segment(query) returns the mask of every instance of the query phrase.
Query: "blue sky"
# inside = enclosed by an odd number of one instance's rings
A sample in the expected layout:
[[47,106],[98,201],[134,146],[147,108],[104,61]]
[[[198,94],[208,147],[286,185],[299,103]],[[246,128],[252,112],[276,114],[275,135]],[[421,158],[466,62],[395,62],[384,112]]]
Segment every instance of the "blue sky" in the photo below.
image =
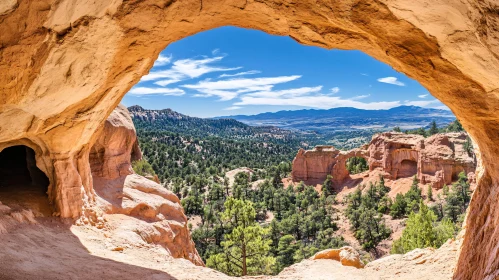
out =
[[430,95],[428,91],[417,82],[394,70],[389,66],[359,51],[328,50],[316,47],[303,46],[288,37],[269,35],[260,31],[231,27],[223,27],[199,33],[171,44],[163,51],[148,74],[126,94],[122,102],[127,106],[138,105],[148,109],[162,109],[169,108],[184,114],[200,117],[209,117],[303,109],[327,109],[337,107],[354,107],[362,109],[387,109],[403,105],[412,105],[444,109],[444,105]]

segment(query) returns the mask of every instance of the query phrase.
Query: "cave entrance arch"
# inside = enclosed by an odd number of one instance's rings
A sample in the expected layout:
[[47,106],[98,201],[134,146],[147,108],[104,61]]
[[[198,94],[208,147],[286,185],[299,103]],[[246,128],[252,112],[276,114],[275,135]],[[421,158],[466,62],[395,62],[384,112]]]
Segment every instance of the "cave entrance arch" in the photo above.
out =
[[417,162],[413,160],[406,159],[401,161],[400,166],[397,173],[397,179],[400,178],[404,178],[411,177],[417,174]]
[[353,175],[361,173],[369,170],[369,165],[367,160],[363,157],[358,156],[354,156],[349,158],[345,161],[345,164],[346,168],[350,175]]
[[[27,133],[45,139],[49,152],[62,158],[52,171],[54,202],[62,217],[79,217],[83,201],[93,198],[90,169],[88,165],[88,147],[92,145],[94,132],[118,104],[121,98],[152,66],[160,51],[170,43],[201,31],[227,25],[251,28],[278,35],[289,35],[301,43],[326,48],[357,49],[393,66],[397,70],[417,80],[453,111],[479,147],[482,170],[477,178],[477,187],[470,205],[466,232],[455,275],[456,279],[494,279],[499,269],[499,259],[494,255],[498,248],[496,222],[499,211],[499,162],[499,113],[499,81],[498,32],[492,26],[499,18],[493,1],[442,1],[435,3],[428,1],[300,1],[251,0],[175,1],[48,1],[42,8],[37,1],[13,1],[1,10],[0,40],[5,59],[0,60],[0,92],[0,129],[2,142],[15,141]],[[58,179],[58,174],[69,174],[73,180]]]
[[8,147],[0,151],[0,201],[4,204],[14,209],[19,208],[23,209],[28,208],[35,211],[35,214],[51,215],[51,209],[47,193],[49,185],[49,180],[45,173],[37,167],[36,162],[35,151],[29,147],[22,145]]

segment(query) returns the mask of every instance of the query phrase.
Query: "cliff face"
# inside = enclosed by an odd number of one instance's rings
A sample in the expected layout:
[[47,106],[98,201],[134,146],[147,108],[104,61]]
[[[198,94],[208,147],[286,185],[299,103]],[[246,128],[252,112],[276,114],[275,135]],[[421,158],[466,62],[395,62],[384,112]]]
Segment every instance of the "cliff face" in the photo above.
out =
[[337,150],[330,146],[319,146],[309,151],[300,150],[293,161],[292,175],[293,181],[298,182],[303,181],[308,184],[323,183],[328,174],[333,176],[333,180],[336,184],[340,184],[350,177],[345,162],[352,157],[362,157],[367,160],[371,171],[378,168],[384,171],[387,178],[394,180],[403,177],[411,177],[416,175],[422,184],[430,184],[435,188],[440,188],[457,180],[458,174],[463,171],[467,174],[475,172],[476,162],[473,156],[468,154],[463,147],[467,137],[465,133],[456,133],[438,134],[428,138],[418,135],[409,135],[401,133],[388,132],[375,135],[369,144],[362,148],[344,152]]
[[187,220],[177,196],[157,183],[134,173],[130,161],[142,158],[133,123],[128,111],[124,106],[120,105],[111,114],[105,122],[99,137],[90,152],[90,162],[96,201],[95,205],[87,208],[83,216],[77,223],[82,225],[87,224],[94,225],[112,235],[122,236],[121,246],[140,246],[140,243],[160,245],[167,250],[168,254],[176,258],[185,258],[198,265],[203,265],[192,240],[187,225]]
[[8,0],[0,2],[0,150],[15,145],[25,145],[33,149],[36,155],[36,164],[49,178],[48,197],[55,213],[63,217],[78,218],[96,203],[89,154],[98,136],[97,131],[128,90],[148,72],[161,50],[171,43],[204,30],[229,25],[257,29],[271,34],[290,36],[302,44],[327,48],[356,49],[364,52],[417,80],[435,96],[450,108],[473,138],[479,149],[481,163],[477,178],[477,187],[470,206],[467,227],[455,276],[459,279],[482,279],[495,277],[499,268],[497,223],[499,194],[499,113],[499,15],[497,1],[403,0],[318,1],[249,0],[174,1],[154,0],[138,1]]
[[294,182],[298,182],[302,181],[309,185],[322,184],[328,175],[333,176],[333,181],[337,184],[342,182],[350,176],[346,167],[346,161],[352,157],[363,157],[367,159],[367,150],[357,150],[357,149],[346,152],[338,150],[331,146],[318,146],[311,150],[306,151],[302,149],[300,149],[292,164],[292,178]]

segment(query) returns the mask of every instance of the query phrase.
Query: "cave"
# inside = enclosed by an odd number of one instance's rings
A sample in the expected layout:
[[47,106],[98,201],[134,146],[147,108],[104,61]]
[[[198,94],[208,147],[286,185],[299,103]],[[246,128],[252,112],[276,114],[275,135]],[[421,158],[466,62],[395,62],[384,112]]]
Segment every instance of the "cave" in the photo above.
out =
[[4,54],[0,64],[0,108],[1,143],[18,140],[28,134],[39,139],[59,160],[53,168],[51,199],[62,217],[80,217],[83,202],[93,196],[90,169],[88,165],[88,147],[93,144],[93,134],[129,89],[147,73],[162,50],[169,44],[200,31],[225,25],[253,28],[272,34],[290,36],[302,44],[325,48],[355,49],[363,51],[417,80],[453,111],[479,147],[480,171],[477,175],[477,185],[466,220],[466,229],[458,263],[454,275],[454,279],[495,279],[499,270],[497,219],[499,212],[499,164],[497,160],[499,153],[499,113],[499,65],[498,32],[494,25],[499,19],[494,1],[439,1],[438,8],[430,1],[270,1],[266,0],[250,1],[70,1],[9,1],[0,7],[0,54]]
[[45,173],[36,166],[35,150],[25,146],[20,145],[6,148],[0,152],[0,197],[2,203],[12,208],[20,207],[35,210],[41,213],[45,213],[50,215],[50,208],[47,193],[49,185],[49,180]]
[[412,160],[403,160],[400,164],[400,166],[398,170],[397,178],[402,178],[411,177],[417,174],[417,162]]

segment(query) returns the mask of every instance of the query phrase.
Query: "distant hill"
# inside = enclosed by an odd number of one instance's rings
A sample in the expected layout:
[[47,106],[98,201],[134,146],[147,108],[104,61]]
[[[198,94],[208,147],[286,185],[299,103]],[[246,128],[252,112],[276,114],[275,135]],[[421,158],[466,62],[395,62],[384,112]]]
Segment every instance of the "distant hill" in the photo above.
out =
[[212,119],[192,117],[177,112],[170,109],[154,110],[145,109],[137,105],[128,108],[137,129],[165,131],[200,137],[208,137],[213,136],[234,139],[250,139],[269,140],[273,139],[288,140],[302,138],[303,133],[299,133],[291,131],[274,126],[252,126],[233,119]]
[[439,127],[444,126],[455,120],[455,116],[450,111],[437,109],[417,107],[418,106],[400,106],[386,110],[365,110],[347,107],[329,109],[325,110],[307,109],[305,110],[281,111],[273,113],[263,113],[255,115],[242,115],[219,117],[214,119],[234,119],[249,125],[256,126],[274,126],[286,129],[292,129],[306,131],[314,131],[322,133],[331,133],[341,131],[370,130],[377,130],[381,131],[393,129],[393,127],[398,126],[403,130],[423,127],[427,127],[434,119]]

